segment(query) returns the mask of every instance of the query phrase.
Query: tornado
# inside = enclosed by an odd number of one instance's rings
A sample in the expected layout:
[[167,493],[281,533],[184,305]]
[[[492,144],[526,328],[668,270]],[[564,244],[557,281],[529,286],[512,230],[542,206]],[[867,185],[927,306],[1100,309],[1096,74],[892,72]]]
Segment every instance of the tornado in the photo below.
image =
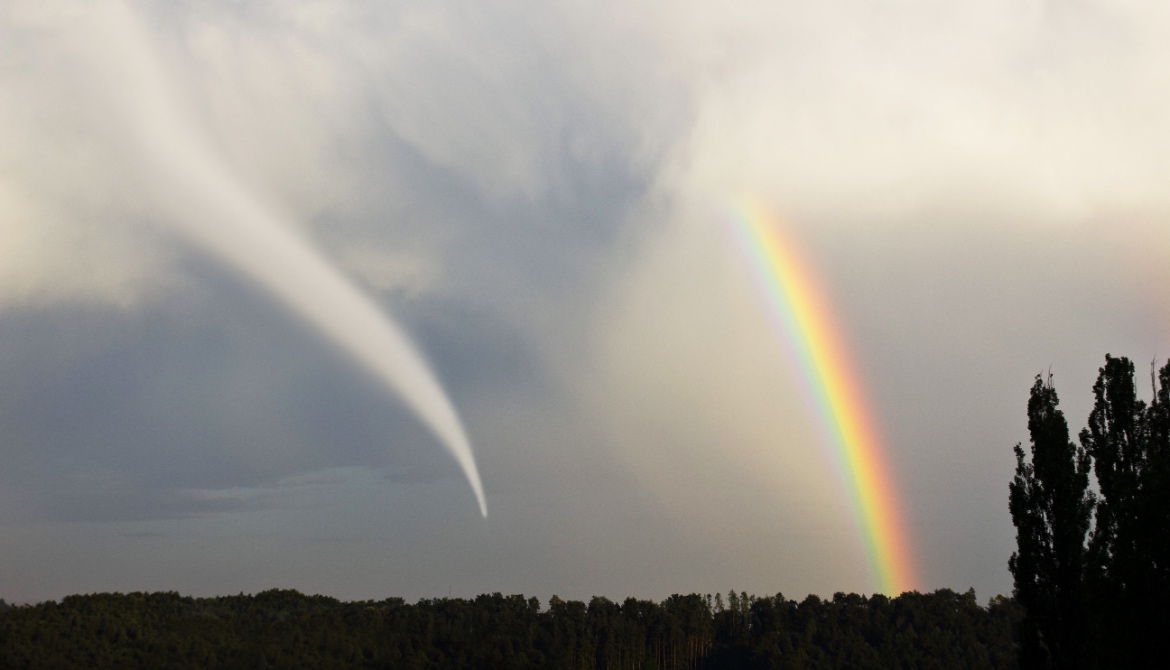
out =
[[370,372],[405,403],[432,432],[456,460],[474,493],[482,517],[487,518],[486,500],[471,445],[458,414],[433,373],[405,332],[382,312],[370,298],[332,264],[271,207],[247,189],[186,113],[179,88],[168,75],[144,25],[123,2],[112,0],[95,9],[95,23],[111,78],[117,81],[128,132],[142,159],[142,178],[165,221],[193,243],[222,260],[271,293]]

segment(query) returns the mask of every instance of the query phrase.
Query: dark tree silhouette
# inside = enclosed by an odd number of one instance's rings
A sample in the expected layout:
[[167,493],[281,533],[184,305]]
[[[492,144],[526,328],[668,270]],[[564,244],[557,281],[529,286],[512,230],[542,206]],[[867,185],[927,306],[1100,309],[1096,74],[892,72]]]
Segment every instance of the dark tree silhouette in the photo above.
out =
[[772,668],[809,670],[854,669],[985,670],[1016,667],[1012,633],[1020,614],[1017,604],[1003,597],[993,598],[986,608],[977,605],[974,594],[941,590],[931,594],[905,593],[897,598],[836,594],[831,601],[811,596],[802,601],[737,594],[738,609],[713,612],[708,597],[677,594],[659,603],[628,598],[621,605],[598,596],[587,603],[553,597],[543,612],[537,599],[493,594],[472,599],[433,599],[410,605],[397,598],[349,603],[290,591],[267,591],[256,595],[195,599],[172,593],[95,594],[0,611],[0,668],[396,668],[514,668],[667,669]]
[[1168,544],[1170,505],[1170,448],[1168,444],[1170,364],[1161,370],[1161,389],[1152,378],[1154,397],[1150,406],[1137,398],[1132,361],[1107,356],[1093,389],[1096,400],[1086,428],[1081,433],[1081,442],[1091,457],[1100,495],[1093,532],[1089,544],[1088,578],[1098,623],[1095,637],[1102,656],[1102,665],[1133,668],[1164,666],[1170,629],[1165,611],[1168,595]]
[[1027,611],[1020,632],[1021,668],[1048,668],[1062,670],[1085,667],[1084,642],[1087,631],[1084,580],[1084,541],[1089,528],[1094,501],[1088,490],[1090,462],[1088,454],[1070,441],[1067,422],[1058,407],[1059,401],[1050,376],[1046,382],[1037,375],[1028,404],[1028,426],[1031,442],[1030,463],[1019,443],[1014,449],[1017,461],[1016,474],[1009,488],[1009,507],[1017,532],[1017,550],[1010,559],[1009,566],[1015,580],[1015,597]]
[[[1017,472],[1010,488],[1009,506],[1017,531],[1017,551],[1008,563],[1015,578],[1016,596],[1026,613],[1020,627],[1020,665],[1026,668],[1162,668],[1170,656],[1170,499],[1170,362],[1159,371],[1151,364],[1152,401],[1148,404],[1138,398],[1132,361],[1107,355],[1093,388],[1094,404],[1085,429],[1080,432],[1081,449],[1074,449],[1052,385],[1037,378],[1027,407],[1033,452],[1030,464],[1017,444]],[[1096,477],[1097,497],[1087,492],[1089,464]]]

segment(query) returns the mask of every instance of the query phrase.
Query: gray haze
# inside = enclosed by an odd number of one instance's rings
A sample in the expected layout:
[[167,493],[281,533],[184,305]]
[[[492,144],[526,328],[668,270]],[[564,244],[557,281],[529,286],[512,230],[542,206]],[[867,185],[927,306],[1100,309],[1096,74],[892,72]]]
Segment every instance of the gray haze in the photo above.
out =
[[[747,266],[719,221],[720,210],[745,194],[769,204],[816,266],[882,432],[903,499],[923,589],[975,587],[981,598],[1009,591],[1011,445],[1026,439],[1024,405],[1033,376],[1051,369],[1074,429],[1086,418],[1092,381],[1106,351],[1147,362],[1170,349],[1170,11],[1155,2],[744,2],[732,9],[699,2],[587,3],[85,2],[11,0],[0,8],[0,531],[0,597],[19,603],[79,592],[171,589],[203,595],[286,587],[350,598],[513,592],[574,598],[736,590],[793,595],[873,590],[850,513],[784,343],[772,328]],[[93,14],[125,6],[157,49],[155,64],[187,117],[247,193],[283,219],[405,327],[464,417],[493,515],[484,521],[471,505],[460,469],[406,406],[264,289],[162,226],[179,208],[197,219],[201,205],[164,197],[176,188],[133,149],[140,103],[127,95],[129,71],[100,56],[112,47]]]

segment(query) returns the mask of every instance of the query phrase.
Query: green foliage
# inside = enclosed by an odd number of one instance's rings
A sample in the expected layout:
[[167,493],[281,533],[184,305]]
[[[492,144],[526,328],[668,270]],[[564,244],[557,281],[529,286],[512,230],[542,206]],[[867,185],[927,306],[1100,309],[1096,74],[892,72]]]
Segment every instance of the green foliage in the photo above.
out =
[[838,594],[830,601],[811,596],[799,603],[780,596],[757,598],[742,592],[730,600],[737,607],[714,611],[710,597],[677,594],[659,603],[628,598],[621,605],[597,596],[587,604],[553,597],[543,612],[537,599],[495,594],[463,599],[422,600],[412,606],[396,598],[380,601],[342,602],[325,597],[275,590],[258,594],[196,599],[172,593],[96,594],[13,608],[0,614],[0,668],[848,668],[1012,668],[1016,662],[1012,632],[1021,613],[1013,601],[999,596],[985,608],[976,605],[974,592],[907,593],[895,599]]

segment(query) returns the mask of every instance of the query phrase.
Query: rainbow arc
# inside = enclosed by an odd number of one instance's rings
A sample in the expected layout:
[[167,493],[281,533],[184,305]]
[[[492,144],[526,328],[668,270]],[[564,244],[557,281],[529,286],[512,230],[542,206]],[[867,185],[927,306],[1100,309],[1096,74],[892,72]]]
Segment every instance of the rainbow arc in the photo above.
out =
[[868,409],[860,382],[850,363],[839,329],[834,324],[828,302],[795,244],[783,236],[778,223],[763,207],[742,202],[731,211],[732,226],[765,297],[773,321],[797,359],[813,406],[821,419],[836,469],[848,496],[868,557],[876,589],[892,596],[916,587],[917,580],[899,497],[878,432]]

